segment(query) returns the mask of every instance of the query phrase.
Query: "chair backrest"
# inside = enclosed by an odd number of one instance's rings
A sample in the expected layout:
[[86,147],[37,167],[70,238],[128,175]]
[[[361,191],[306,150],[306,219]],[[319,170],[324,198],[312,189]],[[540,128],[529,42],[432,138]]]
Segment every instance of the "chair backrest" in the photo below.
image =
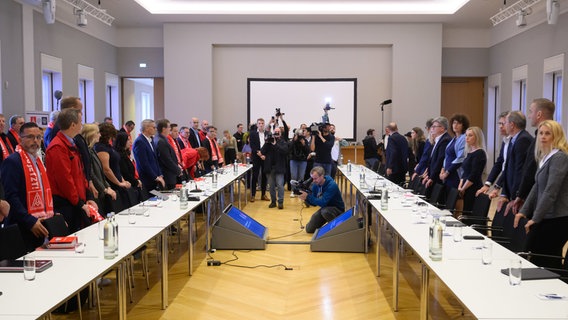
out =
[[449,188],[446,192],[446,197],[445,206],[444,208],[452,213],[455,209],[456,205],[459,195],[459,191],[455,188]]
[[429,202],[431,204],[435,206],[438,205],[440,199],[441,199],[444,187],[442,184],[438,184],[438,183],[432,187],[432,191],[430,195]]
[[491,199],[485,194],[480,194],[475,198],[472,209],[472,215],[478,217],[487,217],[490,207],[491,203]]
[[13,224],[0,229],[0,260],[9,259],[16,259],[26,254],[27,252],[26,247],[19,228],[17,224]]
[[63,216],[58,214],[48,219],[43,220],[43,224],[46,228],[48,230],[49,238],[50,239],[54,237],[60,237],[69,235],[70,233],[68,226]]

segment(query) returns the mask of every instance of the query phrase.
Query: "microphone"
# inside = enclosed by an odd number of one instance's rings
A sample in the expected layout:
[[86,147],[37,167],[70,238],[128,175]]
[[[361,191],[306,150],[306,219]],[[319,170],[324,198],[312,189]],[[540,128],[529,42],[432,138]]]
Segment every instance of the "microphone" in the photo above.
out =
[[54,97],[57,101],[57,105],[59,108],[59,101],[61,100],[62,96],[62,91],[58,90],[55,90],[53,94]]
[[381,106],[388,105],[392,103],[392,99],[386,99],[388,100],[384,100],[381,104]]

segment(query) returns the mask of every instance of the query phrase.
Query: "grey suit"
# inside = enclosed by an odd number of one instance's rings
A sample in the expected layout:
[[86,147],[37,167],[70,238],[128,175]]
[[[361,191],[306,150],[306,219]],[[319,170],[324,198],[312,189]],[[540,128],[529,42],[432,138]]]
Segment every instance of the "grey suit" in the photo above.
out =
[[558,151],[557,153],[550,157],[546,163],[537,170],[535,177],[535,183],[530,192],[525,203],[520,211],[526,215],[536,223],[540,222],[544,219],[558,218],[568,216],[568,155],[562,151]]

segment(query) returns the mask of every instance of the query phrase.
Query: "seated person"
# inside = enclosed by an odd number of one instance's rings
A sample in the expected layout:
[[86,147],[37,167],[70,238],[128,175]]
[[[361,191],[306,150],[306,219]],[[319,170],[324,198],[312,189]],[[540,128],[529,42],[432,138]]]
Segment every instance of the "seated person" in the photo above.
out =
[[326,223],[332,220],[345,211],[345,207],[340,190],[334,180],[328,175],[324,175],[324,168],[317,166],[310,171],[310,175],[313,181],[312,188],[312,192],[309,194],[302,192],[299,196],[300,200],[305,200],[308,204],[321,207],[315,212],[306,226],[306,233],[314,233],[317,229],[321,227]]

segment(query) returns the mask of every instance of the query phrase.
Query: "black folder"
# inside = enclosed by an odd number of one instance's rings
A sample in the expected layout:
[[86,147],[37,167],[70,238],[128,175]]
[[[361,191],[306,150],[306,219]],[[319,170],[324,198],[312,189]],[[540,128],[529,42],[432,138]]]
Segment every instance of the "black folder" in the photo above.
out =
[[[560,278],[560,275],[549,270],[542,268],[522,268],[522,280],[534,280],[549,279],[553,279]],[[509,274],[509,270],[510,269],[506,268],[501,270],[502,273],[508,276]]]
[[[23,260],[0,260],[0,272],[23,272]],[[36,273],[40,273],[47,269],[53,265],[52,260],[36,260]]]

